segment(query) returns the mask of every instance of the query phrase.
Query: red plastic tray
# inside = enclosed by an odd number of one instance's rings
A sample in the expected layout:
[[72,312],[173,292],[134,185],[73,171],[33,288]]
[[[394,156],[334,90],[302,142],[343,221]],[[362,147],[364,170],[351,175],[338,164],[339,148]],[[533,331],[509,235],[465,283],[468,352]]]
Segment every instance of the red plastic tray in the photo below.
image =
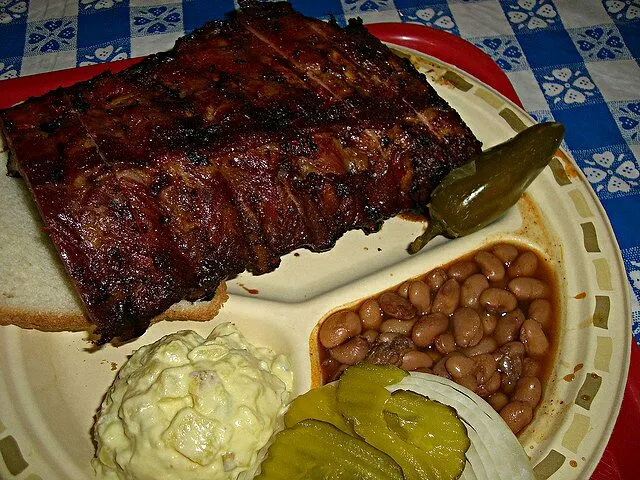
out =
[[[368,24],[368,29],[381,40],[414,49],[456,66],[489,85],[521,107],[521,103],[507,76],[485,53],[467,41],[446,32],[415,24],[388,23]],[[640,352],[635,342],[632,341],[631,365],[628,380],[620,413],[609,443],[591,480],[613,480],[638,478],[634,458],[630,453],[640,451],[640,435],[637,427],[640,423]],[[2,95],[0,99],[0,108],[6,108],[29,97],[43,94],[58,87],[71,85],[79,81],[86,80],[106,70],[117,72],[141,60],[139,59],[128,59],[122,61],[64,70],[0,81]]]

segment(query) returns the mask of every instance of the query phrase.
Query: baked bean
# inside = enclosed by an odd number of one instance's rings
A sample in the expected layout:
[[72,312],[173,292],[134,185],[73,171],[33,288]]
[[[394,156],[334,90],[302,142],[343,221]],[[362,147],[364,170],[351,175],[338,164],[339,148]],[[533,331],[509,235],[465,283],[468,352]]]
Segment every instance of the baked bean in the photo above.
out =
[[552,306],[550,301],[546,299],[534,299],[530,304],[527,313],[527,317],[537,321],[543,327],[548,327],[551,319],[552,313]]
[[436,348],[441,354],[446,355],[454,351],[456,346],[455,345],[455,341],[453,335],[449,332],[445,332],[436,337],[434,344]]
[[490,353],[494,352],[498,347],[496,340],[492,337],[483,337],[478,344],[472,347],[468,347],[461,350],[466,355],[470,357],[483,354]]
[[512,358],[517,357],[524,357],[525,353],[525,347],[521,342],[517,341],[512,341],[503,345],[499,348],[499,352]]
[[379,303],[374,299],[368,299],[363,302],[359,309],[358,313],[360,317],[362,324],[363,329],[378,329],[382,321],[383,316],[380,307]]
[[497,392],[490,395],[487,399],[488,403],[493,407],[493,409],[499,412],[508,402],[509,404],[509,399],[507,395],[502,392]]
[[478,387],[478,384],[475,375],[471,374],[455,379],[456,383],[474,392],[475,393]]
[[490,287],[481,293],[479,299],[479,303],[488,311],[492,313],[505,313],[514,310],[517,306],[517,299],[515,295],[509,291],[501,288]]
[[497,326],[498,318],[495,314],[484,311],[481,315],[480,313],[480,318],[482,322],[483,328],[485,335],[492,335],[495,330],[496,326]]
[[[521,327],[524,321],[524,316],[522,315],[520,310],[515,310],[499,318],[495,329],[493,335],[498,345],[503,345],[516,339],[519,335]],[[516,313],[520,311],[520,314]]]
[[419,347],[426,347],[432,344],[437,336],[446,331],[449,325],[449,320],[447,316],[441,313],[434,313],[420,317],[413,328],[411,336],[414,343]]
[[501,377],[500,373],[496,371],[483,383],[479,383],[477,388],[476,393],[483,398],[493,394],[498,391],[501,386]]
[[472,359],[464,356],[465,355],[455,355],[448,358],[446,362],[446,366],[447,370],[452,377],[456,379],[469,375],[476,375],[477,366],[476,362]]
[[522,376],[530,376],[539,377],[541,373],[541,366],[539,362],[531,358],[527,357],[523,359]]
[[410,282],[406,281],[408,282],[403,282],[398,288],[396,292],[397,294],[406,299],[408,298],[409,286]]
[[477,273],[479,270],[478,266],[475,262],[468,260],[463,260],[455,263],[450,266],[447,271],[449,278],[453,278],[459,282],[462,282],[471,275]]
[[549,293],[547,284],[539,279],[531,277],[518,277],[513,279],[508,283],[508,287],[518,300],[525,301],[547,297]]
[[461,347],[467,347],[477,345],[482,338],[484,332],[481,319],[477,312],[471,308],[461,307],[454,312],[451,320],[454,338],[457,345]]
[[436,268],[430,272],[426,275],[425,280],[432,290],[439,290],[444,283],[445,283],[448,278],[446,272],[441,268]]
[[366,339],[370,344],[374,343],[378,337],[378,331],[374,329],[368,329],[361,333],[361,337]]
[[482,274],[487,277],[488,280],[498,282],[504,279],[505,275],[505,268],[503,262],[495,255],[487,251],[479,251],[474,257],[475,260],[480,267]]
[[549,349],[549,342],[542,328],[539,323],[531,319],[527,319],[523,324],[520,331],[520,340],[523,344],[528,355],[532,357],[540,357],[547,353]]
[[542,393],[542,388],[540,380],[536,377],[532,376],[524,376],[519,379],[516,385],[514,392],[511,399],[528,403],[531,407],[535,408],[540,401]]
[[395,332],[383,332],[378,335],[377,340],[378,343],[389,343],[396,340],[403,335],[399,333]]
[[321,325],[318,333],[321,344],[326,348],[332,348],[343,343],[348,339],[361,333],[361,326],[360,317],[353,312],[344,310],[331,314]]
[[437,292],[432,305],[432,312],[439,312],[448,315],[452,314],[455,311],[459,304],[460,296],[460,284],[454,279],[448,279]]
[[455,355],[460,355],[456,352],[445,355],[434,365],[433,370],[434,374],[442,377],[450,379],[452,378],[448,371],[446,367],[446,363],[448,359]]
[[508,268],[508,274],[512,277],[528,277],[534,275],[538,267],[538,258],[536,254],[530,251],[526,251],[519,255]]
[[500,411],[500,415],[514,434],[518,433],[531,422],[533,415],[533,408],[527,403],[519,401],[512,401],[503,407]]
[[411,304],[412,304],[416,307],[418,314],[427,314],[431,305],[431,292],[429,286],[423,281],[418,280],[416,281],[412,281],[409,285],[408,294],[408,298]]
[[510,244],[501,243],[496,245],[492,248],[492,252],[507,266],[517,257],[519,253],[517,248]]
[[484,274],[478,273],[470,276],[464,281],[461,287],[460,300],[461,305],[474,308],[477,307],[479,299],[481,293],[489,287],[489,282]]
[[433,360],[430,355],[424,352],[417,350],[411,350],[403,354],[401,367],[405,370],[410,371],[416,370],[420,368],[431,368],[434,364]]
[[343,364],[352,365],[364,359],[367,355],[370,348],[369,342],[365,339],[361,337],[355,337],[344,343],[329,349],[330,355],[336,360]]
[[477,378],[479,383],[482,384],[488,381],[497,371],[497,363],[493,355],[486,353],[488,354],[481,354],[474,357],[473,358],[477,366]]
[[416,320],[404,320],[396,318],[391,318],[382,322],[380,326],[380,332],[384,333],[387,332],[393,332],[398,333],[404,335],[409,335],[412,331]]
[[438,362],[442,357],[442,354],[436,350],[430,350],[432,349],[426,351],[426,352],[432,359],[434,364]]
[[386,292],[379,296],[378,302],[383,312],[388,316],[401,319],[412,319],[416,314],[416,309],[407,299],[394,292]]

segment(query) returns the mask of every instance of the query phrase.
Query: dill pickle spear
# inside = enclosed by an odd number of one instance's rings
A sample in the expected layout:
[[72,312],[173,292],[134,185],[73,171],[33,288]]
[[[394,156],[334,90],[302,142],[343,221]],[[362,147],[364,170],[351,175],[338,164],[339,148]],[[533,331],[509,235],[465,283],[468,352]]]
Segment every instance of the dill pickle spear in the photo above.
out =
[[286,427],[290,427],[303,420],[308,419],[314,419],[328,422],[348,434],[355,435],[352,427],[341,414],[338,408],[336,393],[337,391],[337,384],[329,384],[321,387],[312,389],[294,399],[284,416],[284,422]]
[[564,134],[564,126],[556,122],[547,122],[532,126],[520,132],[516,136],[477,155],[470,162],[451,171],[434,190],[428,207],[429,217],[427,229],[408,246],[408,252],[413,254],[422,249],[427,242],[439,235],[455,238],[472,233],[488,225],[500,217],[517,202],[526,189],[550,161],[562,141]]
[[387,455],[360,439],[347,434],[330,424],[317,420],[304,420],[276,434],[265,459],[261,465],[261,473],[254,479],[259,480],[306,480],[311,479],[328,480],[403,480],[402,471],[396,462]]
[[[392,394],[383,387],[399,382],[407,373],[396,367],[362,363],[348,368],[341,376],[338,388],[338,405],[342,413],[352,424],[356,433],[371,445],[385,452],[400,465],[406,480],[452,480],[458,478],[464,469],[466,451],[470,444],[465,427],[453,409],[441,408],[439,404],[421,396]],[[438,414],[441,418],[424,418],[423,415]],[[448,434],[443,435],[442,428],[450,428],[455,425]],[[443,440],[446,446],[438,445],[439,439]],[[440,421],[444,421],[444,426],[437,426]],[[418,402],[424,402],[422,406],[418,408]],[[434,436],[433,443],[428,439]]]

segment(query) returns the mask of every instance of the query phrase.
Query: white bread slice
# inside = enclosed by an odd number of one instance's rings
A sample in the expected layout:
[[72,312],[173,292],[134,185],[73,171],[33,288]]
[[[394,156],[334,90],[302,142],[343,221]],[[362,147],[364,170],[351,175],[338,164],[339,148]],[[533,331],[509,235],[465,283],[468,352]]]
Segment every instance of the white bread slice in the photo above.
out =
[[[52,243],[44,231],[38,211],[23,180],[6,176],[8,153],[5,149],[0,136],[0,325],[14,325],[46,331],[92,331],[92,326],[85,316],[81,300],[72,285]],[[195,302],[182,301],[152,320],[209,320],[215,316],[227,298],[226,286],[223,282],[218,288],[212,300]]]

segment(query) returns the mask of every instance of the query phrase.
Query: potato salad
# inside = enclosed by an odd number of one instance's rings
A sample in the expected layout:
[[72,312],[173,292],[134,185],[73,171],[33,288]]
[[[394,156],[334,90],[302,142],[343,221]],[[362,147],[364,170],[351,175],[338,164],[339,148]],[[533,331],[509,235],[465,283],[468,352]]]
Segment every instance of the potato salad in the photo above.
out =
[[288,358],[265,348],[258,348],[248,343],[232,323],[224,323],[216,327],[206,340],[193,331],[183,331],[166,336],[155,343],[139,348],[124,365],[106,395],[98,414],[94,430],[97,452],[92,464],[99,479],[156,480],[160,478],[171,480],[216,480],[245,478],[256,470],[262,458],[261,452],[274,432],[281,428],[282,415],[290,399],[293,377]]

